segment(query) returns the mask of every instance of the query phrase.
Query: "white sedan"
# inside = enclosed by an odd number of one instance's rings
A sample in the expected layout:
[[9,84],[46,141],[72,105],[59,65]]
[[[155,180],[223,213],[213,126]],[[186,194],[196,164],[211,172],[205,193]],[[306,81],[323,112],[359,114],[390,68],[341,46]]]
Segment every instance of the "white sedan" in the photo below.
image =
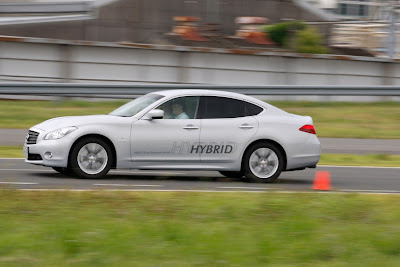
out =
[[99,178],[105,176],[110,169],[175,170],[215,170],[228,177],[243,178],[251,182],[271,182],[277,179],[281,172],[309,168],[315,168],[320,159],[321,149],[311,117],[291,114],[257,99],[241,94],[220,91],[202,90],[170,90],[151,93],[138,98],[120,107],[107,115],[100,115],[65,117],[51,119],[30,128],[24,146],[25,162],[50,167],[61,173],[84,178]]

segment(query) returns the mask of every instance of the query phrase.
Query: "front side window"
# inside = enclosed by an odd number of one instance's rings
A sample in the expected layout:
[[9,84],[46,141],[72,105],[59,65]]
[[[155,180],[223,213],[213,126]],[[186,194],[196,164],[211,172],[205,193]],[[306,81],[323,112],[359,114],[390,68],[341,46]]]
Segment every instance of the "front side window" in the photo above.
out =
[[197,113],[199,101],[199,96],[189,96],[187,97],[181,97],[170,100],[157,107],[156,109],[160,109],[164,111],[164,119],[194,119],[197,117]]
[[130,117],[135,115],[155,102],[164,97],[164,96],[156,94],[148,94],[143,96],[142,96],[118,108],[110,113],[108,114],[111,115],[125,117]]

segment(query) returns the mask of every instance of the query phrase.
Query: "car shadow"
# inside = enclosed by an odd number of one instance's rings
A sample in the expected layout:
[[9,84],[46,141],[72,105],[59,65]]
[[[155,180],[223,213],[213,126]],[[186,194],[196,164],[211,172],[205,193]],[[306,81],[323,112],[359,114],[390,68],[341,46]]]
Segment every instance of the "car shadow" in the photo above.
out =
[[[231,178],[220,176],[218,176],[217,172],[215,176],[201,176],[201,177],[194,175],[165,175],[143,174],[109,174],[99,179],[87,179],[76,177],[68,176],[60,173],[54,172],[37,172],[30,175],[41,178],[60,179],[70,179],[86,181],[110,181],[115,180],[124,181],[165,181],[188,182],[223,182],[227,183],[240,182],[245,182],[244,180],[237,178]],[[284,185],[289,184],[296,185],[307,185],[312,184],[312,180],[308,179],[303,179],[304,177],[297,179],[281,177],[271,184],[279,185],[280,184]]]
[[214,176],[200,177],[193,175],[185,175],[175,176],[171,175],[135,174],[108,174],[102,178],[94,179],[88,179],[70,176],[55,172],[54,173],[48,172],[37,172],[30,175],[41,178],[62,179],[73,179],[80,180],[93,181],[100,180],[98,181],[117,180],[136,181],[141,180],[164,181],[168,180],[169,181],[188,181],[209,182],[213,181],[220,182],[236,182],[242,180],[235,178],[230,178],[219,176]]
[[308,180],[302,179],[301,180],[299,179],[282,178],[279,178],[272,184],[310,184],[313,182]]

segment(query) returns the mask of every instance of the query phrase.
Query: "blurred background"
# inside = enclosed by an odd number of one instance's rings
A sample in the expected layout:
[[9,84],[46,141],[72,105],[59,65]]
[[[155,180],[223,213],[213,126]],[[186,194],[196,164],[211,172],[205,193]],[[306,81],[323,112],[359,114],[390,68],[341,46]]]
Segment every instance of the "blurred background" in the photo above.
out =
[[[328,143],[323,139],[323,152],[331,151],[341,144],[342,149],[335,152],[349,152],[348,145],[356,142],[342,138],[393,139],[389,142],[362,142],[354,151],[365,150],[375,144],[377,148],[369,151],[374,154],[399,154],[400,148],[398,138],[400,130],[398,124],[400,94],[397,88],[400,82],[398,23],[400,1],[299,0],[128,0],[64,1],[0,0],[0,89],[9,89],[8,94],[3,93],[0,97],[10,99],[37,99],[27,96],[34,90],[41,90],[41,84],[51,83],[51,89],[68,92],[68,88],[60,88],[61,84],[71,85],[70,90],[89,89],[76,84],[105,85],[109,96],[118,86],[175,84],[241,86],[246,94],[246,86],[295,86],[298,90],[292,94],[273,96],[266,94],[258,97],[268,100],[308,100],[316,103],[273,103],[278,106],[294,113],[313,116],[320,137],[337,138]],[[14,137],[14,145],[23,140],[27,128],[54,115],[54,108],[50,112],[42,111],[39,117],[26,122],[26,110],[18,110],[16,103],[8,103],[0,115],[4,128],[19,128],[18,134],[2,131],[3,144],[9,144],[8,138]],[[20,84],[26,95],[12,95],[16,87],[9,87],[9,83]],[[330,93],[325,95],[305,93],[309,86]],[[75,114],[92,114],[93,110],[85,110],[82,106]],[[358,105],[354,102],[380,102],[374,105]],[[349,104],[325,104],[334,101],[347,101]],[[4,112],[11,107],[19,114]],[[57,115],[71,115],[71,109]],[[340,95],[340,89],[344,88],[347,96]],[[392,86],[390,93],[385,90],[384,86]],[[101,111],[105,113],[112,111],[111,107]],[[351,95],[357,86],[360,91]],[[361,91],[366,87],[373,87],[368,91]],[[33,86],[32,81],[40,84]],[[21,108],[28,106],[21,103]]]
[[[399,196],[400,138],[400,80],[398,20],[400,1],[386,0],[116,0],[70,1],[0,0],[0,194],[3,200],[0,205],[0,266],[68,266],[72,265],[105,266],[261,266],[273,265],[286,266],[400,266]],[[268,86],[259,97],[290,113],[312,116],[322,147],[322,156],[317,168],[285,173],[273,184],[247,184],[210,171],[186,172],[151,172],[140,170],[112,171],[104,180],[74,179],[47,168],[25,164],[22,149],[28,129],[34,125],[54,117],[97,114],[107,114],[133,97],[134,93],[124,94],[128,89],[140,93],[178,84],[182,86],[224,86],[229,91],[234,86],[243,93],[252,94],[250,86]],[[324,190],[331,190],[330,177],[334,194],[309,194],[321,171],[329,183]],[[70,97],[73,90],[75,96],[85,91],[85,99]],[[169,192],[120,192],[137,191],[173,191]],[[60,192],[72,189],[80,192]]]
[[[150,0],[146,1],[136,0],[99,0],[87,1],[67,0],[61,1],[1,0],[0,12],[1,16],[0,25],[1,34],[5,35],[77,40],[114,42],[121,41],[158,44],[185,45],[198,45],[202,42],[201,46],[220,47],[226,48],[257,45],[262,48],[288,46],[289,39],[282,43],[273,32],[273,42],[263,41],[264,37],[255,37],[250,35],[262,31],[269,36],[272,30],[265,27],[260,29],[259,25],[272,25],[285,21],[301,20],[307,25],[314,25],[322,39],[322,45],[332,52],[340,52],[346,54],[373,56],[386,56],[395,57],[397,31],[398,1],[388,0],[374,1],[362,0],[358,1],[342,0],[167,0]],[[289,26],[289,32],[293,35],[306,27]],[[177,35],[182,38],[172,38]],[[244,38],[247,42],[241,42]]]
[[397,31],[398,1],[292,0],[128,0],[66,1],[0,0],[0,81],[75,82],[154,83],[175,83],[241,85],[399,85],[400,77],[397,61],[398,53]]

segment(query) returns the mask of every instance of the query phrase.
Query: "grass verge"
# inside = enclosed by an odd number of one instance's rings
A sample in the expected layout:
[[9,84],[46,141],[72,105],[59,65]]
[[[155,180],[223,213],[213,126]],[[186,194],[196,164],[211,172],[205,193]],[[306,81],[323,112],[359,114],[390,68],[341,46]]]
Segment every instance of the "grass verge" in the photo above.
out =
[[[315,102],[293,101],[271,101],[270,103],[289,112],[301,115],[308,115],[312,117],[319,137],[363,138],[399,139],[400,125],[397,120],[400,116],[400,103],[396,102],[363,103],[335,102]],[[27,129],[34,125],[51,118],[62,116],[101,114],[107,114],[127,101],[96,102],[78,101],[73,100],[53,101],[18,101],[2,100],[0,103],[0,128],[16,128]]]
[[[331,165],[354,166],[368,166],[391,167],[400,167],[400,155],[360,155],[338,154],[323,154],[319,163],[319,165]],[[22,158],[23,156],[22,146],[0,146],[0,157],[8,158]]]
[[2,100],[0,103],[0,128],[14,128],[27,129],[45,120],[57,117],[66,116],[90,115],[97,114],[107,114],[128,101],[107,101],[95,102],[71,100],[49,101],[20,101]]
[[399,139],[400,125],[397,120],[400,116],[400,103],[396,102],[364,103],[334,102],[296,102],[290,101],[288,102],[273,102],[273,104],[288,112],[301,115],[307,115],[312,117],[319,137],[354,138]]
[[186,266],[399,266],[400,262],[400,208],[400,195],[321,194],[235,193],[140,192],[25,192],[10,190],[1,190],[0,213],[4,219],[0,220],[0,265],[5,266]]
[[360,155],[338,154],[322,154],[321,159],[318,165],[327,165],[350,166],[366,166],[387,167],[400,167],[400,155],[375,154],[365,155]]
[[23,146],[0,146],[0,158],[23,158]]

